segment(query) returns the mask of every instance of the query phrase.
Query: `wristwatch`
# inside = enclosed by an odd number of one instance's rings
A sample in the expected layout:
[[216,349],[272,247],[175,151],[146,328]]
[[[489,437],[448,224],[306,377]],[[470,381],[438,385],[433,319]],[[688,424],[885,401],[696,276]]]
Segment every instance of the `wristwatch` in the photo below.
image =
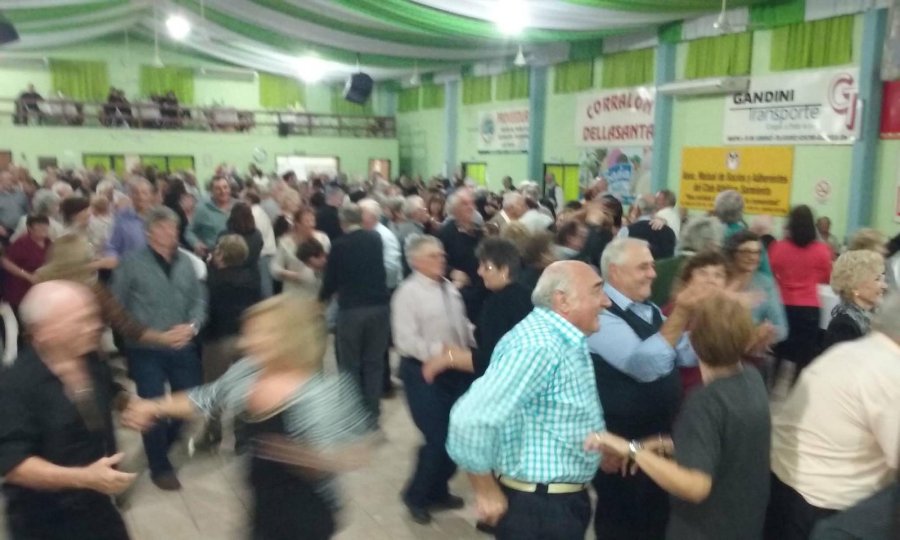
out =
[[637,452],[643,449],[642,443],[636,440],[630,440],[628,447],[628,457],[631,461],[635,460]]

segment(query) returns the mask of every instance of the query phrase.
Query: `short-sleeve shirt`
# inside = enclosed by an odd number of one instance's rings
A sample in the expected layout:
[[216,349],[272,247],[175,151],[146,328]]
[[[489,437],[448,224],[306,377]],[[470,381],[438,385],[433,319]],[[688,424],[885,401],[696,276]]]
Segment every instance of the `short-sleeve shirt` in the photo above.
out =
[[705,501],[696,504],[673,497],[666,539],[671,540],[761,540],[769,492],[771,423],[766,389],[758,370],[746,367],[741,373],[715,380],[692,393],[687,400],[674,428],[675,459],[680,466],[708,474],[712,479],[712,489]]

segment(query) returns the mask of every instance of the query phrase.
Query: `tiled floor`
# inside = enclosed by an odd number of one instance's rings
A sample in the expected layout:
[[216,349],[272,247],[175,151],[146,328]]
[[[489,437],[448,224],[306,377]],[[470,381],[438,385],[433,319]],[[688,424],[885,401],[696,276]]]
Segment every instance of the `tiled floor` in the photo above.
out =
[[[197,453],[192,457],[176,449],[173,453],[173,461],[179,468],[179,476],[184,487],[181,492],[164,492],[154,487],[146,473],[142,473],[131,490],[123,513],[134,540],[242,540],[248,537],[246,528],[249,497],[244,479],[243,462],[231,452],[223,450],[217,455]],[[387,440],[375,449],[372,461],[366,468],[343,476],[345,506],[339,540],[381,540],[490,538],[474,530],[475,517],[471,508],[434,514],[435,520],[428,526],[417,525],[407,518],[398,494],[407,478],[420,437],[409,416],[403,395],[400,391],[397,397],[383,401],[382,425]],[[121,431],[120,447],[127,454],[123,470],[145,470],[145,461],[139,436],[133,432]],[[452,482],[452,491],[472,501],[472,493],[465,476],[458,474]],[[0,539],[6,539],[6,528],[0,513]]]

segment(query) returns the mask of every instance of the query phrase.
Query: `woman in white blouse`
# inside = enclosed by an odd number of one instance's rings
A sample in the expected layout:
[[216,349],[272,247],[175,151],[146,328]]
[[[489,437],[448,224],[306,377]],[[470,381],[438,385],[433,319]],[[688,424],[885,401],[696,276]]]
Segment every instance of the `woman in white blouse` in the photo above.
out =
[[278,248],[270,267],[273,278],[282,282],[282,292],[292,292],[314,297],[318,294],[318,287],[321,282],[321,270],[315,262],[309,265],[302,262],[298,256],[298,248],[305,243],[315,241],[320,244],[325,255],[330,251],[331,244],[327,235],[315,229],[316,219],[314,210],[309,207],[303,207],[295,213],[291,232],[281,237],[278,241]]

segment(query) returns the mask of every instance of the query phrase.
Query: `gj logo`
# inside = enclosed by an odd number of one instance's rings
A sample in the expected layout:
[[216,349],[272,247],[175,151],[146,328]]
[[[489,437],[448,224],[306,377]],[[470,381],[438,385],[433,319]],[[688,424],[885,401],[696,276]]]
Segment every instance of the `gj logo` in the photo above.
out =
[[855,79],[850,73],[843,73],[836,76],[830,84],[828,97],[830,105],[835,112],[845,117],[845,127],[849,130],[853,130],[855,127],[857,111],[858,89],[855,84]]

